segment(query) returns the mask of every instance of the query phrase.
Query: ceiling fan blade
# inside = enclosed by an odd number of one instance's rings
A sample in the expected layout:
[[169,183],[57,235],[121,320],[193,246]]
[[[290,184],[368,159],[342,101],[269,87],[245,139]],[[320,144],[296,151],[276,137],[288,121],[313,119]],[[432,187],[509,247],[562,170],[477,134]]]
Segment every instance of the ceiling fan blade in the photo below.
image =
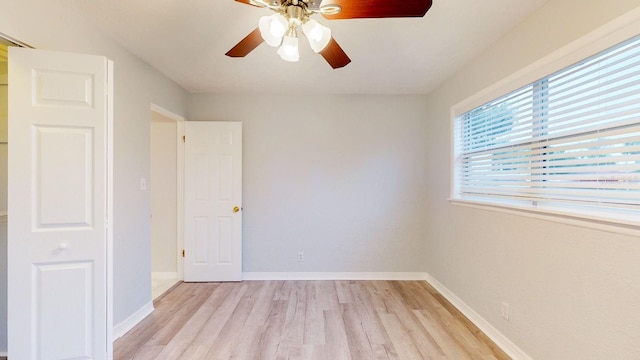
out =
[[351,60],[337,42],[332,38],[331,39],[327,46],[323,50],[319,52],[334,70],[345,66],[351,62]]
[[267,0],[235,0],[235,1],[249,5],[262,8],[269,8],[275,10],[279,9],[279,5],[275,5],[271,2]]
[[231,57],[244,57],[256,48],[264,41],[261,35],[259,28],[257,28],[248,35],[237,44],[230,50],[224,55]]
[[256,5],[250,2],[250,0],[235,0],[235,1],[249,5],[256,6],[258,7],[258,5]]
[[331,5],[339,5],[343,10],[336,15],[322,14],[325,18],[330,20],[337,19],[368,18],[387,18],[410,17],[423,17],[432,5],[432,0],[403,0],[399,1],[377,0],[325,0],[322,6]]

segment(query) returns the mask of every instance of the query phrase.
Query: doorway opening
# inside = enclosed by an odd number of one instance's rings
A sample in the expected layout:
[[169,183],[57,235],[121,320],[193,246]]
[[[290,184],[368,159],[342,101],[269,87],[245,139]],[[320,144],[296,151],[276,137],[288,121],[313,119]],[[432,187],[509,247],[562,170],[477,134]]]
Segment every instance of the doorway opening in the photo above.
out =
[[184,118],[152,104],[151,111],[150,138],[151,150],[151,215],[152,289],[152,300],[157,299],[183,279],[182,271],[183,267],[182,262],[183,206],[182,201],[183,191],[184,145],[182,137],[184,132]]

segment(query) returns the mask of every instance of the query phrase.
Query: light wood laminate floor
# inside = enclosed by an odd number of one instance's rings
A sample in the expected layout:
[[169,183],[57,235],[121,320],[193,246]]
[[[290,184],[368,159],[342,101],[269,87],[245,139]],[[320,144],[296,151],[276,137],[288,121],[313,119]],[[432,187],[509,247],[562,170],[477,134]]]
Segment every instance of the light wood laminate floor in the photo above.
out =
[[510,359],[505,354],[426,282],[420,281],[247,281],[240,283],[182,283],[155,303],[156,310],[148,317],[114,344],[115,359],[221,359],[309,360],[430,359]]

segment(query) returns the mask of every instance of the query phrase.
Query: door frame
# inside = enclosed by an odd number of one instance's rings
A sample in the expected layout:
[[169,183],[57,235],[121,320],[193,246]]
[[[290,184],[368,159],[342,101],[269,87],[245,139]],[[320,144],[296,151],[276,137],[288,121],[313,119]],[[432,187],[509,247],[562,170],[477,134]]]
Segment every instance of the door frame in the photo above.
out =
[[157,113],[173,120],[176,122],[176,153],[177,157],[176,172],[176,202],[177,206],[176,213],[176,269],[179,282],[184,279],[184,263],[182,255],[182,251],[184,247],[184,159],[185,145],[183,139],[186,118],[170,111],[152,102],[149,111]]

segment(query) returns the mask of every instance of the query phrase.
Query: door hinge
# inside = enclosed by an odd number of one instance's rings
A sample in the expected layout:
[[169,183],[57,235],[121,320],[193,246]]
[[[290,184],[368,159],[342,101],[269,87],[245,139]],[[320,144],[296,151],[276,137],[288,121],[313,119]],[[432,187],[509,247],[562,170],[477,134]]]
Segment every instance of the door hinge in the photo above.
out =
[[182,139],[184,143],[185,141],[186,143],[186,135],[183,135]]
[[182,252],[182,256],[184,259],[185,255],[185,251],[183,248]]

